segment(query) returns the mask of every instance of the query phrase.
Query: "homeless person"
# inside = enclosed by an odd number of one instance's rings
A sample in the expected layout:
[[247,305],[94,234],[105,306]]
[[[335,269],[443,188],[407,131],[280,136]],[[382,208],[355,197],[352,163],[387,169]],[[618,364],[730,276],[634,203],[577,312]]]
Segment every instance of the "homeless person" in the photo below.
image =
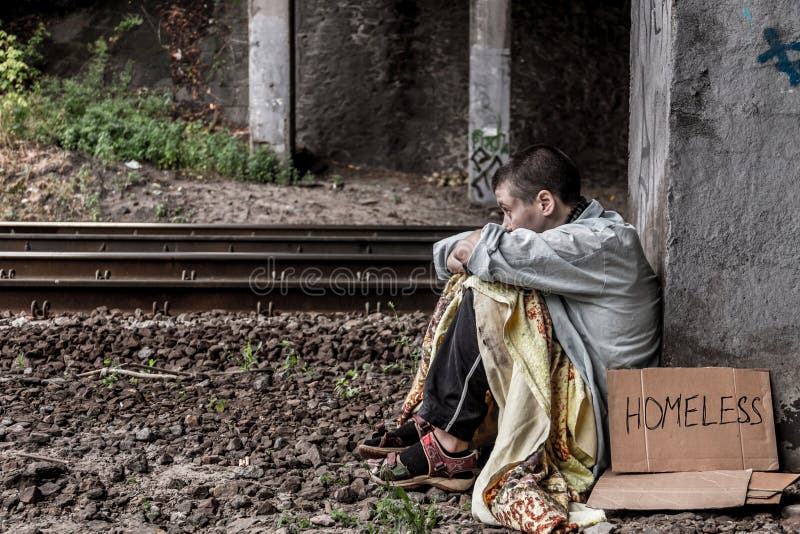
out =
[[[603,520],[602,511],[593,511],[579,504],[608,462],[606,369],[657,366],[660,337],[660,297],[657,279],[645,257],[635,228],[624,222],[620,215],[582,197],[579,171],[563,151],[548,145],[535,145],[515,154],[493,177],[492,186],[504,217],[502,225],[490,223],[481,229],[452,236],[436,243],[433,248],[437,276],[449,280],[437,305],[423,341],[423,356],[394,431],[381,426],[375,436],[361,443],[356,452],[372,461],[375,482],[408,488],[429,485],[452,491],[473,490],[473,515],[483,522],[533,532],[567,530]],[[490,449],[480,470],[478,447],[493,443]]]

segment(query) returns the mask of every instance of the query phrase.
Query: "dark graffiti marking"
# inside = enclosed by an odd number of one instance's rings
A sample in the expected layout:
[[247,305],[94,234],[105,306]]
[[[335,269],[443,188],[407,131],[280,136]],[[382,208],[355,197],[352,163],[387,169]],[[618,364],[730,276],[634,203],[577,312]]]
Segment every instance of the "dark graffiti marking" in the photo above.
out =
[[784,43],[781,40],[778,31],[774,28],[766,28],[763,33],[765,39],[770,49],[758,56],[759,62],[763,64],[774,58],[776,61],[775,66],[778,71],[786,73],[789,77],[790,83],[793,86],[800,84],[800,61],[797,60],[793,61],[789,60],[787,51],[800,51],[800,41]]
[[470,186],[475,192],[478,199],[482,199],[486,196],[486,192],[491,192],[490,178],[498,168],[504,164],[509,154],[508,134],[498,129],[494,132],[490,133],[484,130],[476,129],[471,133],[472,149],[470,159],[474,172],[473,178],[470,182]]

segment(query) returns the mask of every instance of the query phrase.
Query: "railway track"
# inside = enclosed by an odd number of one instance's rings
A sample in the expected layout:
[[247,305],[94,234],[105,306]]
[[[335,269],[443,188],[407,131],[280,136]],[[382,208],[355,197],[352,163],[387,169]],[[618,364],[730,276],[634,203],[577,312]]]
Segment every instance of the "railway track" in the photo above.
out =
[[174,313],[219,309],[270,314],[280,311],[377,311],[392,306],[401,311],[425,309],[434,304],[441,283],[437,281],[431,259],[432,244],[440,239],[468,229],[461,227],[233,225],[78,223],[0,223],[0,291],[3,295],[1,309],[29,312],[39,318],[51,313],[85,311],[101,306],[129,311],[137,309]]

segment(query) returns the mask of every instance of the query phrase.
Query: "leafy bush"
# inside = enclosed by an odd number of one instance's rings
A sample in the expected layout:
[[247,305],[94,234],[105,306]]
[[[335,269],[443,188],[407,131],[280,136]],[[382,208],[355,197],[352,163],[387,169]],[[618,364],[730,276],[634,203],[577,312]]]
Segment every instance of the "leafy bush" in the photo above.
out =
[[46,34],[44,27],[41,23],[32,37],[25,43],[21,43],[15,35],[8,33],[2,29],[2,25],[0,21],[0,94],[23,91],[38,76],[39,72],[34,66],[42,60],[38,50]]
[[[26,91],[23,86],[32,79],[33,71],[24,67],[25,54],[10,46],[0,49],[0,143],[16,137],[56,145],[107,161],[134,160],[151,163],[163,169],[180,169],[198,172],[212,172],[246,181],[288,183],[298,181],[297,172],[293,167],[280,161],[269,146],[257,146],[251,151],[247,145],[224,128],[212,130],[200,123],[173,118],[173,103],[170,93],[141,90],[134,93],[129,90],[130,70],[124,70],[110,82],[104,81],[108,54],[108,43],[100,38],[91,48],[92,56],[81,75],[67,79],[45,77]],[[14,38],[0,31],[0,43],[17,43]],[[124,29],[135,26],[138,21],[132,20],[120,25]],[[12,90],[2,91],[4,81]],[[3,57],[12,57],[5,63],[1,62]]]

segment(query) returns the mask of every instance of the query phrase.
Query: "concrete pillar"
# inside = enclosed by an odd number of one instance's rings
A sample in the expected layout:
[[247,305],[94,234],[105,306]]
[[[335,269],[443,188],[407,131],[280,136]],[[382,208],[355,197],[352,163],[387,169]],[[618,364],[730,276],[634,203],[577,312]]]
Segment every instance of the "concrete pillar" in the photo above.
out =
[[495,205],[495,200],[491,185],[491,178],[495,170],[509,158],[510,90],[510,0],[471,0],[470,46],[469,129],[468,149],[469,157],[469,198],[472,203],[484,205]]
[[293,2],[289,0],[248,0],[249,18],[249,120],[251,143],[269,143],[280,156],[289,157],[293,149],[293,96],[292,92],[293,66]]
[[711,2],[704,0],[640,0],[632,3],[630,164],[629,169],[630,205],[649,259],[662,277],[664,290],[664,332],[663,363],[673,366],[729,366],[770,368],[779,439],[785,469],[800,469],[800,208],[800,142],[798,138],[800,95],[800,3],[783,0],[764,0],[755,3]]

